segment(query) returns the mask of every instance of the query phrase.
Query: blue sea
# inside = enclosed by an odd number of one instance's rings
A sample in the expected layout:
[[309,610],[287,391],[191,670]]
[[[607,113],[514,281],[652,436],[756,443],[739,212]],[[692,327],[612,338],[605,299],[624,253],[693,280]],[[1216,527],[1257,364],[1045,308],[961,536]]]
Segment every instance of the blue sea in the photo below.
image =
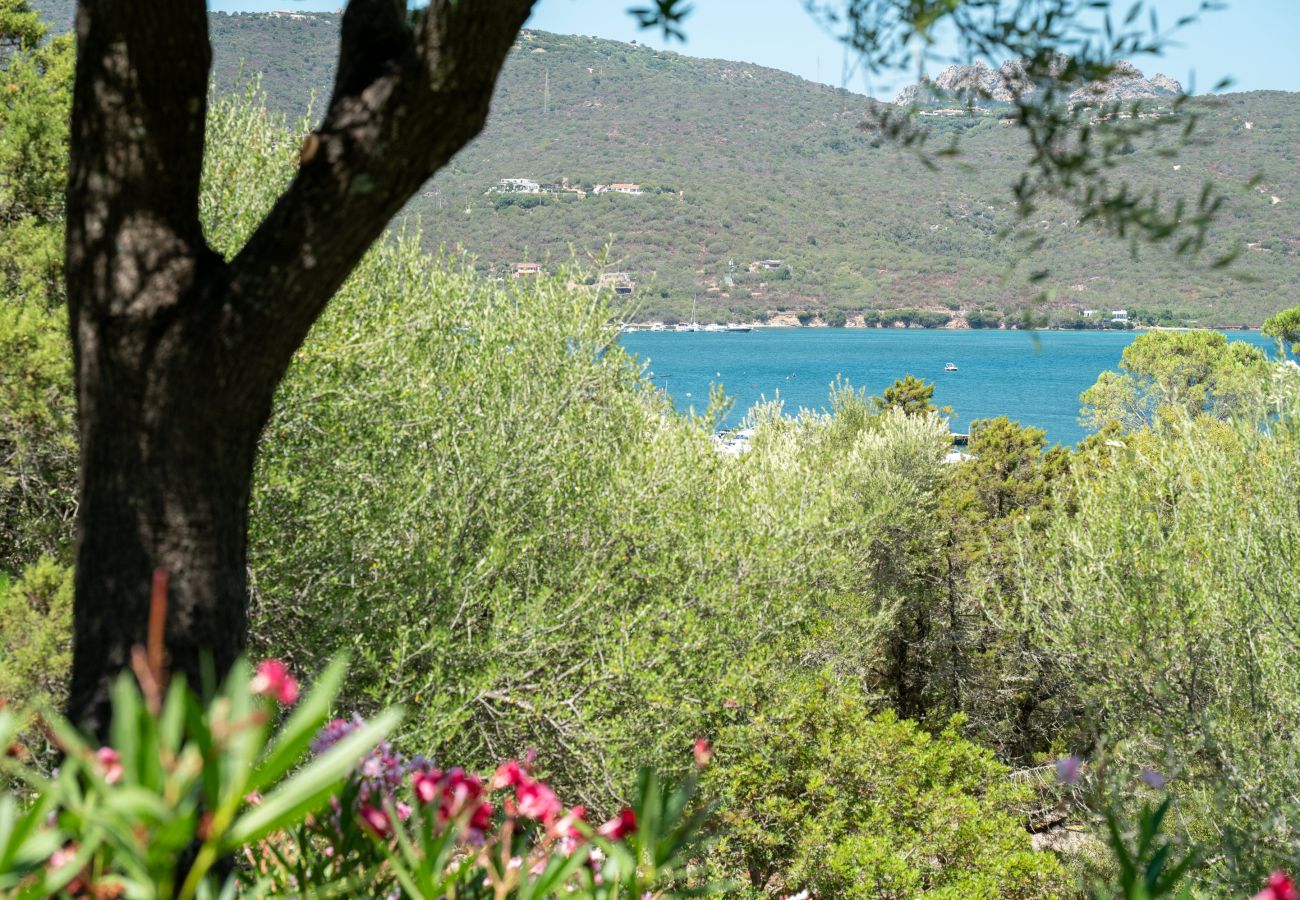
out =
[[[1141,332],[888,329],[772,328],[743,333],[709,333],[641,332],[622,336],[623,347],[645,361],[656,385],[667,391],[681,410],[707,408],[710,384],[721,384],[736,403],[724,426],[736,426],[755,402],[780,398],[788,415],[801,408],[824,409],[828,404],[829,386],[839,374],[857,387],[878,395],[896,379],[909,374],[935,383],[934,403],[953,408],[951,429],[963,432],[973,419],[1002,416],[1044,429],[1050,442],[1073,445],[1087,434],[1077,422],[1080,393],[1093,384],[1102,371],[1116,368],[1123,350]],[[1275,345],[1256,331],[1233,331],[1227,337],[1270,349]],[[957,372],[943,371],[949,361],[959,367]]]

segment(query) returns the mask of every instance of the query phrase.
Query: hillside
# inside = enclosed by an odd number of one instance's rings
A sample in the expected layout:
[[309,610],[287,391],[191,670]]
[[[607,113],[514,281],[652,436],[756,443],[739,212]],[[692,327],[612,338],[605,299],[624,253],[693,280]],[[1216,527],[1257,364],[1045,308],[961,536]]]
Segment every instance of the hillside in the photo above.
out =
[[[965,163],[934,171],[859,127],[874,100],[763,67],[687,56],[588,37],[526,32],[508,61],[485,133],[411,201],[407,211],[421,221],[428,246],[464,247],[484,270],[507,276],[522,261],[552,267],[574,255],[584,260],[612,243],[614,281],[631,285],[629,315],[640,318],[686,319],[697,296],[700,321],[738,319],[788,312],[840,322],[861,313],[873,319],[984,324],[1015,319],[1043,285],[1030,286],[1022,273],[1049,268],[1053,321],[1079,324],[1082,309],[1127,308],[1146,319],[1213,324],[1254,323],[1300,298],[1300,94],[1256,92],[1200,101],[1202,142],[1172,160],[1140,145],[1127,157],[1123,177],[1175,196],[1196,194],[1207,176],[1236,187],[1214,237],[1221,248],[1236,243],[1248,248],[1238,267],[1251,281],[1203,271],[1151,248],[1132,260],[1128,247],[1077,224],[1062,210],[1047,210],[1036,224],[1046,245],[1015,277],[1006,277],[1016,249],[996,236],[1012,219],[1010,188],[1026,155],[1019,134],[992,115],[929,118],[939,133],[961,132]],[[298,116],[315,89],[318,109],[327,101],[338,15],[213,15],[214,77],[222,90],[252,72],[262,72],[270,106]],[[634,185],[641,193],[596,192],[597,185]],[[511,191],[493,191],[503,179],[516,179]],[[1263,179],[1255,189],[1241,187],[1257,172]]]

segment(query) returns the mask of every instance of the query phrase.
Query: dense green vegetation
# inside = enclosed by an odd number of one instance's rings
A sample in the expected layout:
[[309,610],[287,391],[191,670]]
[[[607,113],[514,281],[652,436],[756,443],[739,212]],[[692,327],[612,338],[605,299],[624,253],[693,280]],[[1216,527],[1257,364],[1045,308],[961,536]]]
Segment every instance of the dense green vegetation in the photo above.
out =
[[870,715],[870,702],[842,682],[798,677],[770,689],[748,716],[722,731],[719,744],[727,755],[707,772],[706,787],[719,793],[722,836],[713,849],[715,865],[742,879],[753,896],[779,896],[803,887],[819,897],[1041,897],[1067,889],[1064,873],[1054,858],[1028,849],[1018,826],[1034,792],[1027,783],[1012,781],[988,751],[962,738],[960,717],[932,736],[890,712]]
[[[879,134],[860,128],[873,106],[869,98],[749,64],[703,59],[595,38],[532,32],[524,34],[501,77],[487,131],[408,204],[427,248],[465,248],[480,273],[506,277],[520,261],[543,262],[550,270],[613,244],[613,269],[629,273],[638,287],[618,314],[636,320],[688,320],[696,295],[700,321],[751,319],[782,310],[819,314],[835,325],[864,312],[867,324],[909,322],[987,327],[1032,322],[1086,328],[1082,309],[1125,309],[1142,322],[1163,324],[1254,325],[1294,302],[1300,287],[1300,104],[1294,94],[1255,91],[1195,102],[1200,139],[1172,159],[1148,142],[1135,145],[1113,176],[1194,203],[1206,178],[1218,180],[1229,192],[1205,262],[1237,246],[1245,282],[1154,250],[1132,259],[1126,246],[1076,222],[1074,213],[1045,205],[1028,224],[1044,248],[1005,277],[1022,250],[997,236],[1016,221],[1010,193],[1028,155],[1018,131],[990,116],[928,119],[936,146],[959,134],[964,162],[930,170]],[[327,14],[213,15],[214,80],[221,91],[260,72],[272,106],[294,119],[307,109],[313,91],[322,103],[330,89],[338,16]],[[645,194],[510,196],[485,193],[504,177],[580,186],[622,182],[640,184]],[[780,269],[749,271],[751,262],[781,259]],[[1032,302],[1046,288],[1055,294],[1046,306]]]
[[[1137,868],[1111,855],[1135,842],[1148,872],[1165,845],[1131,826],[1152,795],[1173,805],[1164,825],[1176,858],[1194,849],[1188,882],[1211,895],[1253,893],[1273,867],[1294,866],[1298,786],[1290,763],[1300,729],[1300,672],[1294,664],[1300,392],[1296,371],[1213,333],[1145,334],[1084,398],[1100,432],[1074,452],[1046,446],[1042,431],[1002,419],[973,423],[968,460],[945,464],[950,439],[927,384],[904,378],[877,399],[838,383],[826,412],[787,416],[777,403],[753,409],[749,452],[723,456],[711,441],[715,416],[681,417],[618,346],[608,297],[580,286],[597,274],[566,266],[550,278],[493,280],[462,255],[427,256],[425,234],[410,227],[381,244],[355,272],[294,362],[262,441],[251,536],[256,650],[323,676],[309,716],[285,726],[305,745],[311,717],[359,712],[394,727],[383,707],[408,708],[393,741],[481,771],[537,747],[539,772],[597,815],[657,804],[639,763],[682,776],[697,737],[713,742],[703,795],[718,802],[709,848],[692,849],[690,879],[728,878],[751,896],[1043,897],[1083,895],[1085,878],[1134,880]],[[0,288],[0,693],[23,707],[57,701],[67,660],[73,433],[64,319],[50,307],[58,278],[18,278]],[[298,135],[247,95],[220,99],[212,108],[202,205],[209,241],[233,254],[294,170]],[[141,699],[122,692],[139,722],[126,764],[170,791],[147,741],[212,743],[212,718],[191,708],[159,736]],[[112,847],[153,879],[188,842],[216,840],[194,806],[160,839]],[[1042,806],[1085,831],[1085,849],[1033,850],[1026,826]],[[90,819],[100,783],[87,752],[65,766],[65,802]],[[1079,791],[1061,796],[1016,771],[1061,759]],[[257,765],[220,765],[229,828]],[[255,701],[236,679],[221,710],[269,735],[268,717],[242,717]],[[6,271],[26,271],[43,253],[9,241],[0,252]],[[349,650],[354,663],[335,700],[342,672],[327,661]],[[58,229],[57,203],[36,224]],[[28,114],[22,93],[2,113]],[[1291,314],[1272,329],[1289,341]],[[266,744],[230,750],[255,759]]]

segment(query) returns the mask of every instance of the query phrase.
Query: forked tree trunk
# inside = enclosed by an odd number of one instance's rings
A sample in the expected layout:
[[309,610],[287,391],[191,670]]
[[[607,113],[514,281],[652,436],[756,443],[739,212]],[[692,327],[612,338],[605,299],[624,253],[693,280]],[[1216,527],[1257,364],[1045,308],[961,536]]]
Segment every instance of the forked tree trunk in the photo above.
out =
[[81,461],[70,717],[103,735],[108,725],[108,687],[146,635],[151,571],[163,567],[171,576],[166,642],[172,670],[197,680],[206,653],[220,676],[244,646],[247,626],[246,541],[249,494],[256,444],[277,385],[316,318],[373,241],[412,193],[481,130],[499,70],[533,0],[433,0],[412,20],[403,0],[350,0],[343,15],[338,72],[330,105],[319,127],[303,142],[297,177],[235,259],[226,263],[205,244],[198,213],[210,57],[204,0],[81,0],[77,20],[77,66],[71,126],[66,267],[79,406]]

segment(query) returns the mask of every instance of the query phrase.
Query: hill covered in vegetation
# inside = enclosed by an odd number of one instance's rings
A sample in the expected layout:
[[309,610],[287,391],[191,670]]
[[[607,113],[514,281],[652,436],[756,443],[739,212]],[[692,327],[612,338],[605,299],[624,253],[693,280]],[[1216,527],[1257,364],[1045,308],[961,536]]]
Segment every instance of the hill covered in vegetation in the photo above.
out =
[[[746,319],[784,313],[836,323],[854,320],[985,326],[1020,321],[1025,310],[1060,325],[1091,324],[1121,307],[1143,322],[1253,325],[1295,301],[1300,286],[1300,96],[1281,92],[1242,93],[1195,101],[1201,140],[1171,159],[1150,144],[1133,146],[1116,177],[1194,201],[1206,179],[1216,179],[1230,195],[1213,236],[1217,252],[1240,246],[1239,279],[1149,248],[1133,259],[1128,246],[1079,223],[1070,211],[1045,207],[1029,227],[1045,241],[1041,250],[1008,274],[1022,249],[998,235],[1016,220],[1011,188],[1028,159],[1021,135],[995,111],[961,117],[927,110],[934,145],[960,135],[963,157],[933,170],[886,138],[863,127],[876,101],[756,65],[689,57],[633,44],[532,31],[523,33],[502,76],[487,129],[407,206],[421,221],[428,249],[464,247],[481,271],[507,278],[521,262],[552,269],[575,254],[585,261],[613,246],[605,268],[624,291],[622,313],[633,319],[688,320],[696,304],[700,321]],[[338,14],[213,14],[214,78],[220,90],[260,72],[269,107],[295,117],[328,101],[339,18]],[[1034,301],[1046,286],[1054,296],[1045,305]],[[1043,270],[1047,279],[1031,284],[1028,273]]]

